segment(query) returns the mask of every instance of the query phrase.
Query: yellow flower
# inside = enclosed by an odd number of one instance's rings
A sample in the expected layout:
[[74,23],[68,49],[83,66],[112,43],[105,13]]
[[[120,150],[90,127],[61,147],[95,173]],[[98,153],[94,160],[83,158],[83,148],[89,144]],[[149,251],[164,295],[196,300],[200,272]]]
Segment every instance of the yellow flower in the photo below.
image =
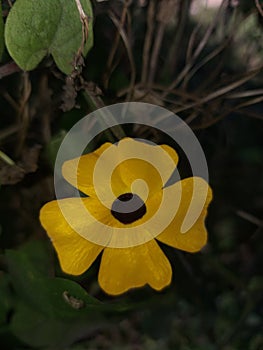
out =
[[197,177],[187,178],[165,187],[166,183],[176,168],[178,157],[176,152],[167,145],[156,146],[129,138],[125,138],[116,144],[106,143],[95,151],[64,163],[62,169],[62,174],[69,183],[88,196],[55,200],[44,205],[40,212],[40,220],[57,252],[62,270],[68,274],[77,275],[84,273],[102,251],[98,280],[102,289],[108,294],[118,295],[132,288],[149,285],[158,291],[170,284],[172,275],[170,263],[157,243],[159,241],[181,250],[192,252],[198,251],[207,243],[207,232],[204,224],[208,205],[212,198],[212,192],[206,181]]

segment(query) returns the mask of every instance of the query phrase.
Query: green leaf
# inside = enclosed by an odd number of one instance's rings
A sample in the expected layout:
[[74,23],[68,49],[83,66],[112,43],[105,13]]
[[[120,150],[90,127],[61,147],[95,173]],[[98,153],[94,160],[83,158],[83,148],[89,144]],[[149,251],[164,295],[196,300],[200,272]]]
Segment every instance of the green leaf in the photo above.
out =
[[2,14],[2,10],[1,1],[0,4],[0,61],[4,50],[4,24]]
[[[89,330],[94,322],[98,323],[104,318],[102,314],[103,309],[103,305],[95,299],[90,296],[76,283],[72,281],[60,278],[35,278],[32,280],[25,279],[23,287],[23,294],[16,308],[16,311],[11,323],[11,328],[15,336],[26,343],[32,346],[51,346],[59,345],[67,346],[77,339],[83,332]],[[29,284],[26,288],[24,284]],[[25,296],[25,289],[27,293]]]
[[[67,133],[65,130],[60,130],[59,132],[52,137],[49,143],[46,148],[46,154],[48,159],[50,163],[53,167],[55,166],[56,158],[59,148],[61,144]],[[62,164],[61,165],[62,167]]]
[[97,300],[89,296],[87,292],[81,288],[78,284],[72,281],[61,278],[54,278],[48,277],[50,268],[46,246],[45,248],[42,242],[37,241],[26,245],[21,250],[10,250],[6,251],[6,259],[13,286],[18,295],[31,305],[47,314],[60,316],[64,317],[68,316],[70,317],[76,315],[76,310],[70,304],[63,295],[65,291],[75,299],[83,301],[83,305],[86,306],[90,304],[100,304]]
[[[81,45],[82,39],[82,24],[80,20],[80,16],[74,0],[70,0],[66,1],[62,0],[17,0],[13,6],[8,16],[5,27],[5,39],[7,48],[11,56],[18,65],[25,70],[31,70],[35,68],[46,55],[51,54],[60,70],[69,75],[73,70],[73,65],[74,59]],[[85,45],[83,54],[86,55],[93,44],[92,15],[92,9],[90,0],[81,0],[82,6],[89,19],[88,34],[88,39]]]
[[92,328],[95,320],[96,325],[104,319],[104,305],[96,299],[92,297],[78,284],[70,280],[60,278],[48,277],[51,268],[47,252],[47,248],[42,240],[28,243],[19,250],[10,250],[6,251],[6,260],[10,277],[10,281],[16,295],[17,304],[15,305],[14,312],[11,322],[11,329],[16,337],[22,341],[32,346],[40,347],[53,346],[61,346],[66,347]]
[[[5,257],[8,263],[13,270],[14,267],[14,273],[29,274],[30,278],[39,276],[46,277],[51,276],[52,267],[52,263],[51,259],[52,249],[48,241],[42,240],[31,240],[26,243],[17,250],[7,250],[5,253]],[[22,266],[18,265],[16,269],[13,265],[17,263],[18,264],[26,264]],[[24,278],[18,275],[16,278]]]
[[73,343],[83,337],[97,329],[100,325],[99,321],[96,319],[96,315],[93,315],[93,323],[91,316],[89,322],[77,317],[73,320],[52,318],[44,313],[42,313],[27,304],[19,303],[17,310],[12,320],[11,329],[16,337],[25,343],[33,347],[38,347],[45,348],[50,347],[56,349],[62,349],[66,348]]

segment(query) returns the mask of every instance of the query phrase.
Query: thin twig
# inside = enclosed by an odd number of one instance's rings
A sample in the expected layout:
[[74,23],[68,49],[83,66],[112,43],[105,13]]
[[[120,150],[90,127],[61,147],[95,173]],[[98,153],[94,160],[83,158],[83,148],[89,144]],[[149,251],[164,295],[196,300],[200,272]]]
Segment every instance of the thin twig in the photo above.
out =
[[150,84],[153,82],[155,77],[157,64],[162,41],[163,39],[164,32],[166,25],[165,23],[161,22],[160,22],[158,27],[155,41],[151,58],[150,64],[150,68],[148,82]]
[[[89,92],[88,90],[83,90],[82,92],[83,96],[91,110],[94,111],[99,109],[105,106],[104,103],[100,97],[90,93]],[[120,125],[116,122],[114,127],[110,129],[110,130],[107,134],[109,141],[113,142],[115,141],[114,137],[118,140],[119,140],[125,137],[126,135],[121,125]],[[109,117],[109,115],[113,122],[114,121],[115,121],[114,115],[110,114],[110,111],[108,109],[107,113],[107,117]],[[104,122],[103,127],[107,121],[102,111],[101,110],[101,115],[104,120]],[[99,117],[99,122],[101,122],[100,118]]]
[[87,17],[84,11],[81,3],[80,0],[75,0],[76,4],[77,7],[80,15],[81,20],[83,20]]
[[147,15],[147,29],[145,37],[143,51],[143,55],[142,59],[143,59],[142,69],[141,82],[142,84],[146,84],[148,74],[148,70],[150,53],[150,49],[152,44],[154,29],[154,24],[155,6],[155,2],[151,0],[149,4]]
[[0,150],[0,159],[1,159],[6,163],[9,165],[15,165],[15,162],[8,156],[3,152]]
[[88,17],[85,13],[84,11],[81,3],[80,0],[75,0],[76,4],[77,7],[79,12],[81,21],[83,25],[83,46],[88,37]]
[[260,114],[253,112],[249,110],[248,111],[246,110],[239,110],[235,112],[238,114],[245,115],[251,118],[260,119],[258,120],[263,120],[263,118],[262,114]]
[[249,221],[249,222],[254,224],[259,227],[263,228],[263,220],[258,219],[258,218],[251,214],[243,211],[244,210],[237,210],[236,213],[237,215],[246,220]]
[[130,64],[131,72],[130,85],[129,92],[127,96],[126,100],[130,100],[133,94],[135,84],[136,76],[136,67],[131,46],[127,36],[123,28],[116,17],[115,17],[114,13],[110,11],[109,15],[112,21],[116,27],[117,27],[125,47],[127,52],[128,57]]
[[80,48],[79,48],[75,58],[74,67],[74,68],[79,66],[80,64],[81,66],[83,65],[82,58],[84,50],[85,44],[88,38],[88,29],[89,21],[88,17],[85,13],[84,11],[81,3],[80,0],[75,0],[76,5],[80,16],[80,18],[82,25],[82,39]]
[[0,79],[5,78],[3,77],[8,76],[16,72],[18,72],[22,70],[14,63],[16,62],[10,62],[5,64],[1,66],[0,67]]
[[255,3],[258,10],[261,15],[262,17],[263,15],[263,11],[262,7],[259,2],[259,0],[255,0]]
[[[213,93],[211,93],[208,97],[203,99],[203,103],[209,101],[227,93],[227,92],[236,88],[241,85],[242,85],[247,81],[251,79],[249,78],[244,78],[230,85],[218,90]],[[243,107],[249,105],[261,102],[263,97],[263,95],[252,100],[247,101],[239,105]]]
[[9,93],[8,91],[4,91],[2,94],[2,95],[6,100],[12,107],[18,114],[20,110],[20,106],[19,105],[15,100]]
[[220,82],[222,75],[222,71],[224,71],[225,61],[224,62],[224,57],[227,56],[227,53],[223,51],[221,55],[222,55],[221,59],[219,60],[218,61],[213,70],[210,70],[209,75],[206,76],[206,79],[203,79],[198,86],[198,93],[202,94],[203,93],[207,93],[207,91],[211,92],[211,87],[212,85],[214,89],[215,88],[217,87],[217,83]]
[[152,84],[152,89],[155,90],[163,92],[167,92],[169,91],[169,93],[169,94],[182,97],[185,98],[190,99],[190,100],[198,102],[201,99],[194,94],[186,91],[185,91],[181,89],[174,89],[170,91],[168,90],[169,89],[165,86],[160,85],[156,84],[154,84],[153,86]]
[[226,98],[231,99],[244,98],[252,96],[263,95],[263,89],[255,89],[253,90],[248,90],[246,91],[233,93],[226,96]]
[[159,2],[159,4],[157,14],[157,18],[158,26],[155,40],[152,52],[150,63],[150,68],[148,80],[148,84],[152,84],[154,80],[156,73],[157,65],[162,42],[164,34],[166,27],[168,24],[172,19],[175,12],[175,9],[177,5],[177,0],[163,0]]
[[191,60],[193,53],[194,45],[196,38],[196,36],[198,32],[202,27],[201,23],[200,23],[196,25],[193,30],[188,41],[188,43],[186,55],[186,63],[187,63]]
[[189,72],[185,77],[182,84],[183,88],[185,89],[189,81],[196,73],[199,70],[205,65],[218,55],[227,47],[230,42],[230,38],[224,42],[218,47],[201,60],[195,67],[191,70]]
[[21,127],[17,125],[13,126],[11,126],[7,128],[0,131],[0,141],[5,139],[10,136],[16,133],[20,130]]
[[193,121],[198,117],[199,113],[199,112],[195,110],[184,120],[186,124],[189,124]]
[[26,134],[28,129],[30,120],[29,111],[29,106],[28,102],[31,94],[31,83],[29,78],[29,74],[28,72],[24,72],[22,76],[22,95],[20,101],[20,110],[17,117],[18,117],[19,122],[21,125],[21,129],[20,138],[16,146],[16,151],[17,155],[21,152],[26,138]]
[[[112,47],[111,48],[106,65],[106,71],[103,80],[104,80],[103,84],[106,89],[107,89],[109,82],[110,74],[111,76],[113,62],[117,49],[118,48],[121,36],[119,30],[117,30],[115,36]],[[126,0],[124,3],[124,5],[122,11],[121,17],[119,25],[120,28],[123,28],[126,20],[128,9],[129,4]]]
[[206,32],[203,38],[200,42],[193,55],[193,59],[195,59],[198,57],[205,47],[212,33],[218,22],[218,21],[221,17],[222,12],[224,5],[227,0],[223,0],[216,14],[214,19],[208,27]]
[[[212,21],[207,29],[203,38],[195,50],[190,60],[185,66],[181,73],[178,76],[168,87],[168,91],[174,89],[182,80],[190,70],[192,67],[195,61],[199,56],[203,50],[212,34],[214,29],[215,28],[220,17],[221,12],[225,1],[223,1],[218,11],[215,16],[214,20]],[[167,92],[165,93],[164,93],[163,97],[165,97],[168,92]]]
[[235,112],[235,113],[242,108],[246,107],[250,105],[255,105],[253,104],[259,103],[263,101],[263,96],[260,96],[262,97],[252,99],[243,103],[237,105],[230,109],[229,109],[217,117],[210,120],[197,126],[194,126],[193,129],[204,129],[209,127],[215,124],[230,114]]
[[251,105],[254,105],[258,103],[261,103],[263,100],[263,96],[259,96],[261,97],[254,98],[242,103],[237,106],[239,110],[240,109]]
[[185,37],[186,27],[189,22],[190,11],[189,9],[190,5],[190,1],[188,0],[180,0],[182,1],[178,1],[178,4],[175,12],[177,16],[177,24],[175,30],[175,36],[172,42],[170,47],[167,61],[167,65],[164,65],[164,69],[166,73],[168,67],[170,70],[170,74],[174,74],[177,70],[178,65],[179,61],[179,56],[178,54],[183,46],[183,42],[185,41]]
[[262,66],[261,66],[249,72],[245,76],[234,82],[217,90],[206,96],[202,98],[197,102],[188,104],[183,107],[179,109],[173,109],[173,113],[178,113],[194,107],[201,104],[206,103],[223,95],[224,95],[230,91],[242,85],[249,80],[259,72],[262,68]]

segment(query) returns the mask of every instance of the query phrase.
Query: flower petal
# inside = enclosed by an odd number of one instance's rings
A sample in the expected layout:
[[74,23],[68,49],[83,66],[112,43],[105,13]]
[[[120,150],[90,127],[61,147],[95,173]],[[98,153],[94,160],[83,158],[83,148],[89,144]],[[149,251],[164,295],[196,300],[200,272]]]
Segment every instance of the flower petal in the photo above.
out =
[[[158,146],[152,145],[129,138],[125,138],[116,144],[106,143],[93,152],[65,162],[62,168],[62,173],[66,180],[76,188],[88,195],[92,197],[98,197],[103,201],[112,201],[122,194],[129,192],[135,193],[144,199],[161,189],[169,179],[177,164],[178,160],[177,153],[170,147],[166,145]],[[139,182],[135,180],[144,180]]]
[[80,198],[72,198],[49,202],[43,206],[40,212],[40,220],[42,225],[45,229],[53,244],[56,250],[62,270],[69,274],[76,275],[80,275],[88,269],[99,254],[105,247],[93,243],[84,238],[75,231],[68,222],[63,214],[59,205],[60,203],[66,211],[70,211],[75,215],[76,219],[75,224],[82,226],[87,223],[87,219],[82,216],[83,211],[79,211],[80,203]]
[[132,288],[140,287],[149,284],[153,289],[160,290],[169,285],[171,281],[172,273],[170,263],[154,239],[150,241],[141,245],[129,248],[105,248],[102,257],[99,273],[99,283],[102,289],[107,293],[111,295],[117,295],[125,292]]
[[[94,186],[94,170],[98,160],[105,151],[109,151],[106,157],[103,158],[103,162],[104,172],[99,177],[101,178],[96,182],[99,183],[99,188],[96,190],[102,190],[106,193],[111,183],[107,183],[107,175],[105,178],[105,169],[108,169],[114,160],[118,159],[117,148],[114,144],[107,142],[93,152],[84,155],[65,162],[62,167],[62,173],[64,177],[70,184],[84,193],[92,197],[96,196],[96,192]],[[118,175],[118,173],[115,173],[115,182],[119,185],[121,185],[121,179]]]
[[119,170],[123,182],[131,189],[134,182],[139,179],[145,181],[148,187],[149,196],[163,188],[175,169],[178,162],[178,156],[175,150],[166,145],[158,146],[139,141],[129,138],[124,138],[118,143],[119,161],[120,159]]
[[[205,225],[205,220],[207,213],[207,208],[212,198],[212,191],[206,181],[201,178],[195,177],[187,178],[164,189],[164,191],[170,191],[171,186],[172,187],[177,190],[179,197],[181,191],[181,201],[175,217],[165,230],[155,238],[160,241],[178,249],[190,252],[195,252],[200,250],[207,243],[207,231]],[[191,202],[192,206],[193,204],[192,210],[197,214],[198,218],[190,228],[186,232],[182,233],[182,226],[186,217]],[[194,186],[197,192],[197,196],[193,197]]]

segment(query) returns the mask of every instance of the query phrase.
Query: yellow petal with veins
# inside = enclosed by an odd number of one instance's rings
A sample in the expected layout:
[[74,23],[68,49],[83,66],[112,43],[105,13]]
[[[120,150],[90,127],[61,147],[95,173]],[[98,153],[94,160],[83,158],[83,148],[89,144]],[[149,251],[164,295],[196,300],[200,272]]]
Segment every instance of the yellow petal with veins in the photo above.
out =
[[86,271],[104,248],[103,246],[95,244],[87,240],[77,233],[70,225],[63,214],[59,205],[59,202],[63,203],[62,206],[68,210],[73,212],[77,220],[76,225],[77,223],[81,226],[86,225],[88,228],[86,217],[84,217],[79,212],[80,203],[79,198],[72,198],[70,199],[65,199],[58,201],[53,201],[48,203],[43,206],[40,212],[40,220],[42,225],[45,229],[53,244],[56,250],[61,267],[64,272],[74,275],[80,275]]
[[153,145],[143,142],[134,140],[129,138],[125,138],[119,142],[118,148],[119,150],[119,160],[121,161],[118,167],[118,171],[124,183],[130,188],[132,188],[132,184],[137,180],[142,180],[147,184],[149,195],[151,195],[163,188],[175,169],[178,162],[178,155],[172,148],[166,145]]
[[144,244],[135,247],[127,248],[105,248],[102,257],[99,273],[99,283],[102,289],[107,293],[111,295],[117,295],[125,292],[132,288],[142,287],[146,284],[157,290],[161,290],[170,284],[172,276],[171,266],[168,260],[154,239]]
[[[107,193],[109,190],[110,182],[107,182],[107,170],[115,159],[115,162],[118,158],[117,146],[108,142],[107,142],[93,152],[84,155],[80,157],[69,160],[64,163],[62,167],[62,172],[63,176],[71,185],[87,195],[93,197],[97,197],[96,191],[94,187],[94,170],[97,163],[99,159],[105,151],[111,151],[107,153],[108,157],[103,157],[103,164],[104,170],[101,174],[100,179],[96,181],[98,185],[97,191],[99,190]],[[123,184],[119,174],[115,173],[115,182],[120,186],[122,185],[122,189],[125,190],[126,188]]]
[[[177,188],[178,195],[181,195],[181,199],[179,208],[175,214],[174,218],[165,230],[159,235],[156,238],[160,241],[178,249],[190,252],[195,252],[200,250],[207,243],[207,231],[205,225],[205,220],[207,213],[207,208],[212,198],[212,191],[206,181],[201,178],[195,177],[185,179],[175,184],[164,189],[164,191],[170,191],[172,187]],[[187,232],[182,232],[182,226],[188,212],[191,201],[193,206],[192,209],[194,213],[199,214],[194,223]],[[194,183],[196,187],[196,197],[193,197],[193,193]]]

